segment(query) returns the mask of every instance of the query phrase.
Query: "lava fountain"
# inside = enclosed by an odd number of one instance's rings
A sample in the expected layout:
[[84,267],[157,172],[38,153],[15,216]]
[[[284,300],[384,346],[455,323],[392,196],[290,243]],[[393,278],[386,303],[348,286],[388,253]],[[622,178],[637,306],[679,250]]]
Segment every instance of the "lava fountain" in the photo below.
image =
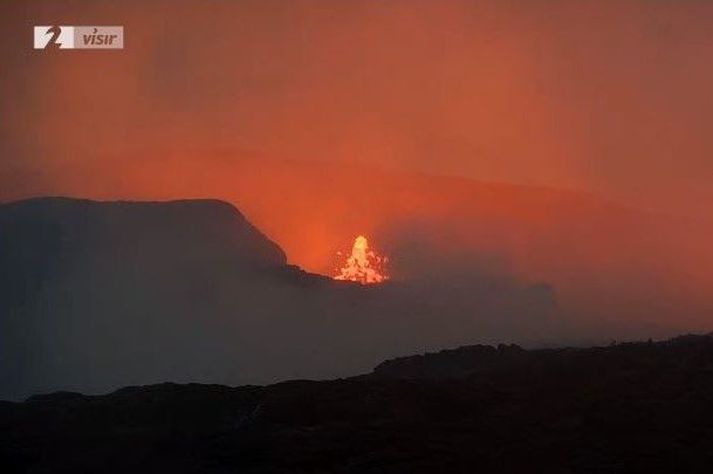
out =
[[332,278],[336,280],[352,281],[367,284],[380,283],[390,279],[386,272],[387,257],[378,255],[374,250],[370,249],[367,238],[359,234],[355,240],[351,252],[341,269],[338,269],[338,274]]

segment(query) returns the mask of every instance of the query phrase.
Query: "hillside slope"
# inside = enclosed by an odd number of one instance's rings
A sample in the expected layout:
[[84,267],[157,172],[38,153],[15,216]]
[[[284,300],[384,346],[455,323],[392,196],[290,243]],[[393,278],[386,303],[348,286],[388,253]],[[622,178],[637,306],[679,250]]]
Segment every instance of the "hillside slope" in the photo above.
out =
[[713,414],[709,406],[713,396],[713,339],[709,335],[684,337],[658,343],[646,342],[592,348],[529,351],[513,347],[469,347],[415,358],[438,370],[425,377],[411,372],[412,358],[391,363],[388,373],[383,366],[368,376],[321,382],[293,381],[263,387],[167,384],[127,388],[102,396],[59,393],[34,397],[22,404],[0,403],[0,465],[4,472],[68,472],[87,471],[118,472],[375,473],[564,472],[599,473],[706,472],[713,461]]
[[506,277],[462,276],[457,286],[431,281],[403,282],[375,287],[364,287],[310,274],[287,264],[284,252],[252,226],[234,207],[221,201],[133,202],[97,202],[51,197],[0,205],[0,399],[15,399],[42,392],[63,389],[97,393],[126,385],[153,383],[169,380],[179,382],[264,383],[295,377],[325,378],[360,373],[384,358],[429,347],[444,347],[503,338],[514,339],[549,334],[556,302],[553,290],[545,285],[526,285]]

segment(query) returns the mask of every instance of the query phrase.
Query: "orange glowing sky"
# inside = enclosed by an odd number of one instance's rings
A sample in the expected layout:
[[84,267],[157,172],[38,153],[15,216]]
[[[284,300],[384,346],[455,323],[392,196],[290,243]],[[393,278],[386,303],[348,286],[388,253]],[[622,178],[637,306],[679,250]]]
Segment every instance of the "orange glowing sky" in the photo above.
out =
[[[398,254],[406,228],[419,228],[444,259],[465,249],[477,257],[494,255],[512,270],[567,286],[586,278],[594,286],[607,284],[613,273],[630,282],[628,271],[647,275],[649,288],[666,279],[670,292],[687,296],[711,282],[709,208],[713,198],[713,135],[710,131],[713,115],[713,2],[648,0],[517,2],[425,0],[301,1],[175,1],[125,2],[101,0],[92,2],[5,1],[0,4],[0,92],[0,200],[47,194],[62,194],[108,199],[153,199],[215,197],[230,200],[286,250],[290,260],[314,271],[332,272],[334,254],[363,232]],[[30,26],[39,24],[124,24],[126,48],[122,51],[32,51]],[[691,228],[647,216],[634,219],[628,207],[703,221]],[[394,263],[395,273],[417,272],[402,261]],[[436,242],[434,227],[450,230]]]
[[[581,2],[369,0],[355,2],[315,1],[173,1],[127,2],[101,0],[95,2],[7,1],[0,4],[2,76],[0,198],[45,191],[81,175],[91,178],[95,166],[120,171],[137,160],[158,160],[170,173],[174,151],[186,149],[248,151],[286,159],[377,164],[382,167],[529,184],[582,189],[642,207],[692,215],[705,213],[712,198],[713,136],[708,130],[713,120],[713,3],[693,0],[671,1],[627,0]],[[43,54],[28,48],[32,24],[99,23],[126,25],[126,50],[118,52]],[[206,154],[201,165],[209,169],[217,157]]]

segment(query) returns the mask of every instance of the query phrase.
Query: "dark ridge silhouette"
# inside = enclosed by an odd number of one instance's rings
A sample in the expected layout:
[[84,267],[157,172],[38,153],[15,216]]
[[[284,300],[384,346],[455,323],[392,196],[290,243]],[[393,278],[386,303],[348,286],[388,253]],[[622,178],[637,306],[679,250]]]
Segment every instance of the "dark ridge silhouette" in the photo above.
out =
[[512,346],[475,346],[388,361],[365,376],[320,382],[294,381],[265,386],[176,385],[171,383],[122,389],[106,395],[92,396],[64,392],[31,397],[23,403],[0,402],[0,466],[3,472],[36,472],[309,473],[555,472],[600,473],[707,472],[713,460],[713,336],[687,336],[663,342],[630,343],[584,349],[525,350]]
[[53,283],[66,272],[83,265],[96,265],[95,271],[116,273],[123,270],[175,272],[194,261],[206,266],[229,266],[237,270],[282,267],[287,262],[284,252],[252,226],[232,205],[216,200],[192,200],[160,203],[156,202],[97,202],[56,197],[33,199],[0,205],[0,269],[0,289],[4,301],[17,304],[31,300],[42,286]]
[[[605,347],[542,349],[526,350],[514,344],[501,344],[496,347],[485,345],[464,346],[456,349],[392,359],[382,362],[373,370],[372,375],[376,377],[419,380],[458,379],[505,372],[536,375],[546,371],[554,372],[561,371],[563,375],[572,370],[583,370],[594,374],[597,370],[618,372],[629,369],[632,373],[660,369],[664,371],[676,364],[695,366],[701,363],[707,364],[706,360],[694,360],[709,355],[713,342],[713,337],[709,334],[679,336],[662,342],[630,343],[613,344]],[[713,370],[713,359],[709,366]]]
[[129,385],[157,383],[163,381],[236,384],[267,383],[293,378],[330,378],[363,373],[385,358],[435,347],[452,347],[468,343],[553,335],[558,323],[554,290],[548,286],[525,284],[507,276],[493,276],[472,271],[450,282],[442,275],[430,280],[404,281],[368,287],[308,273],[288,263],[283,251],[248,222],[234,206],[217,200],[188,200],[168,202],[99,202],[62,198],[41,198],[0,205],[0,399],[19,399],[41,392],[64,390],[99,393]]

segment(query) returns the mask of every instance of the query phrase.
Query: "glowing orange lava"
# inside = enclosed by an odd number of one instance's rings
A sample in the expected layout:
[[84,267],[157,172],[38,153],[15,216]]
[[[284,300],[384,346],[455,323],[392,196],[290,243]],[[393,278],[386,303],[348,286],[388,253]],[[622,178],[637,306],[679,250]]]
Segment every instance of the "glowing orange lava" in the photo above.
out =
[[389,279],[385,269],[388,259],[379,255],[369,248],[368,241],[366,237],[359,235],[355,240],[352,248],[351,255],[347,258],[345,263],[334,278],[336,280],[354,281],[363,284],[370,284],[383,282]]

